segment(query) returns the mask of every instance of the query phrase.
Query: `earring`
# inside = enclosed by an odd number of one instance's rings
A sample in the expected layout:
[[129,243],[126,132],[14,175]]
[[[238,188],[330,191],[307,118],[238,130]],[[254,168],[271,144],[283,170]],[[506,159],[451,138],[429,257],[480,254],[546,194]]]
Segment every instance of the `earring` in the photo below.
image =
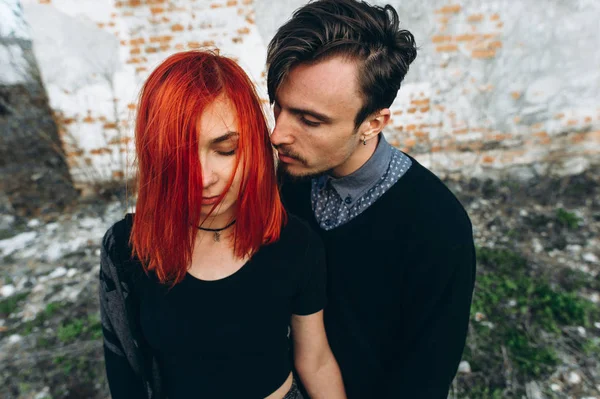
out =
[[363,145],[367,146],[365,145],[367,145],[367,141],[366,138],[363,137],[363,142],[362,140]]

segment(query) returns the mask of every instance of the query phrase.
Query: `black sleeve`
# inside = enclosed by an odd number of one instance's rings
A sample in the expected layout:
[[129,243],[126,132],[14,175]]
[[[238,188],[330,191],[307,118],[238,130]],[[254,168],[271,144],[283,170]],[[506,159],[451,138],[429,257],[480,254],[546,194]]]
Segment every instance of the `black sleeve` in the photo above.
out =
[[119,356],[104,345],[104,351],[107,379],[112,399],[147,399],[141,378],[134,373],[127,360],[124,356]]
[[315,313],[323,309],[326,303],[326,280],[325,253],[323,245],[319,237],[315,233],[311,231],[311,236],[305,251],[305,255],[297,265],[299,270],[296,274],[298,277],[298,290],[293,300],[292,307],[292,313],[298,315],[307,315]]
[[142,379],[134,371],[127,360],[123,347],[113,326],[112,318],[122,319],[126,317],[125,313],[117,311],[124,308],[118,304],[119,297],[116,288],[115,277],[111,274],[115,268],[114,262],[121,261],[114,250],[108,250],[108,242],[114,241],[112,227],[106,234],[103,240],[101,250],[101,266],[99,274],[99,283],[100,309],[103,335],[105,364],[108,384],[113,399],[147,399]]
[[399,397],[429,399],[445,399],[460,362],[465,343],[468,327],[471,302],[475,279],[475,256],[474,245],[470,242],[457,247],[441,249],[431,252],[421,270],[411,275],[403,289],[403,298],[408,307],[404,321],[407,333],[403,338],[404,345],[396,349],[394,356],[397,361],[385,381],[389,382],[382,397]]

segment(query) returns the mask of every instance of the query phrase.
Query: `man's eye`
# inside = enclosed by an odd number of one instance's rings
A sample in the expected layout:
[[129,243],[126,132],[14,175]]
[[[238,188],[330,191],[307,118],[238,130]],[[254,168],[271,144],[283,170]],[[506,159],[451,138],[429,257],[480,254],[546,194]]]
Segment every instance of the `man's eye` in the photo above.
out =
[[320,126],[321,123],[319,122],[311,121],[303,117],[301,117],[301,122],[306,125],[312,127],[316,127]]
[[225,156],[230,156],[235,154],[236,153],[236,149],[229,151],[217,151],[218,154]]

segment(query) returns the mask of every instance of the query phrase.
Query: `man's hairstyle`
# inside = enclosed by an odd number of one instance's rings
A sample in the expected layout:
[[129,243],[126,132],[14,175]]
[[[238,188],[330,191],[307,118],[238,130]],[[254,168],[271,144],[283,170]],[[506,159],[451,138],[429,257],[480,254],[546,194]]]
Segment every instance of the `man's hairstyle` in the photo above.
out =
[[[278,193],[273,153],[269,138],[269,132],[259,98],[252,83],[240,66],[230,59],[207,51],[189,51],[174,54],[161,63],[150,75],[141,91],[135,129],[135,140],[138,169],[138,193],[135,218],[131,237],[132,253],[141,260],[146,270],[154,270],[161,282],[175,284],[183,279],[190,263],[198,226],[201,222],[201,203],[203,194],[202,171],[198,147],[199,137],[205,133],[197,129],[199,119],[209,105],[223,96],[233,104],[239,124],[239,136],[237,156],[237,172],[242,174],[242,184],[237,198],[234,251],[240,257],[252,255],[263,245],[278,240],[286,215]],[[221,195],[221,200],[231,186],[234,176],[231,176],[226,189]]]
[[269,44],[267,57],[268,75],[267,79],[269,96],[271,103],[275,101],[277,90],[287,77],[291,69],[301,63],[316,63],[335,56],[340,56],[359,61],[358,70],[358,83],[363,99],[363,106],[354,119],[356,128],[370,115],[376,111],[391,106],[410,65],[418,53],[413,36],[408,30],[399,30],[399,16],[392,6],[373,6],[361,1],[351,0],[319,0],[308,4],[295,11],[291,19],[281,26]]

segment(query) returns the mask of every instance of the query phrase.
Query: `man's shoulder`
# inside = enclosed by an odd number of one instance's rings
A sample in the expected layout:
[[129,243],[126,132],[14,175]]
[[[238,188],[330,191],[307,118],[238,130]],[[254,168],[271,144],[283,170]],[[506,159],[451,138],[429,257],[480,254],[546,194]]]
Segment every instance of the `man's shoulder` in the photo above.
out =
[[297,178],[291,177],[284,173],[283,173],[278,177],[281,197],[285,209],[294,214],[304,218],[308,217],[308,213],[311,209],[310,200],[310,192],[312,184],[312,179],[308,178]]
[[465,209],[456,196],[437,175],[411,157],[412,165],[405,175],[389,189],[387,201],[391,218],[395,216],[399,224],[405,226],[410,225],[415,234],[419,234],[439,240],[470,239],[472,227],[470,219]]

